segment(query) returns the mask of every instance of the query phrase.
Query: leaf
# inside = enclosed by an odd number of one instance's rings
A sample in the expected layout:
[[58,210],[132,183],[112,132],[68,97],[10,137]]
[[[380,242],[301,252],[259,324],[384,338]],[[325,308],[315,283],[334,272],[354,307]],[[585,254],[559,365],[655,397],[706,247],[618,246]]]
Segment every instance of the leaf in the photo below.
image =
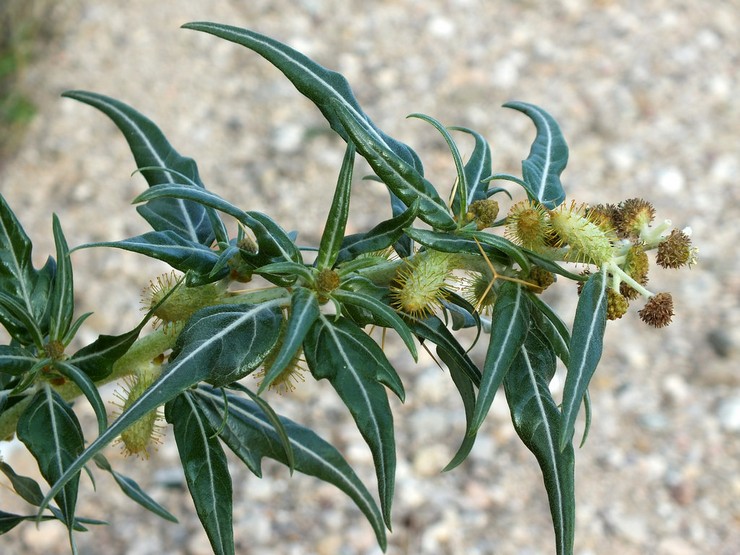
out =
[[[194,394],[202,411],[211,422],[211,426],[219,430],[219,436],[250,469],[261,478],[261,458],[267,457],[288,465],[282,442],[273,424],[260,407],[251,401],[243,399],[227,392],[225,400],[219,390],[201,385]],[[386,539],[382,516],[370,494],[338,450],[309,429],[281,415],[280,420],[286,431],[295,457],[295,470],[334,485],[350,497],[367,518],[374,530],[381,549],[386,550]],[[224,422],[224,411],[229,414]]]
[[570,344],[571,338],[570,333],[564,323],[556,313],[537,295],[528,290],[527,295],[533,307],[532,314],[533,321],[541,333],[548,341],[556,354],[563,362],[567,367],[570,357]]
[[562,424],[559,444],[561,451],[570,445],[574,434],[575,423],[582,399],[600,359],[603,347],[603,340],[606,324],[607,292],[607,280],[604,269],[598,273],[593,274],[585,284],[580,295],[574,320],[570,346],[570,361],[564,386],[562,406]]
[[99,393],[96,385],[85,372],[68,362],[64,361],[55,361],[53,364],[54,369],[64,376],[72,381],[80,390],[87,399],[95,413],[98,425],[98,433],[102,434],[108,425],[106,408]]
[[504,379],[504,387],[514,426],[520,438],[535,456],[541,469],[548,496],[556,539],[556,554],[561,555],[572,555],[575,527],[574,456],[573,446],[569,445],[563,451],[557,447],[561,423],[560,414],[548,386],[555,372],[555,356],[537,330],[531,330]]
[[[49,484],[57,483],[73,465],[74,461],[84,449],[84,438],[77,418],[67,403],[50,386],[45,385],[34,396],[29,404],[19,418],[16,431],[17,436],[25,445],[37,461],[41,474]],[[41,511],[53,496],[59,507],[66,527],[71,528],[75,520],[74,516],[78,490],[79,475],[66,481],[63,486],[48,494],[39,507]]]
[[408,327],[393,309],[386,304],[372,296],[361,292],[342,289],[337,289],[331,295],[342,303],[349,304],[363,308],[369,311],[375,318],[375,323],[385,327],[392,327],[399,335],[414,359],[418,361],[418,353],[411,333]]
[[465,350],[459,343],[455,337],[437,316],[430,316],[424,319],[419,319],[414,317],[408,316],[406,320],[413,333],[422,339],[427,340],[435,344],[441,350],[446,351],[448,361],[454,359],[456,367],[462,370],[465,374],[476,387],[479,387],[481,382],[481,375],[480,371],[468,356]]
[[207,534],[215,554],[224,555],[235,553],[232,518],[233,514],[232,483],[225,454],[209,421],[189,393],[182,393],[165,406],[165,417],[173,426],[174,434],[188,487],[195,506],[196,512]]
[[30,477],[18,475],[7,463],[0,461],[0,469],[10,481],[13,488],[16,493],[29,504],[36,506],[40,504],[44,497],[41,489],[38,483]]
[[341,168],[333,199],[321,239],[315,265],[320,269],[332,268],[337,258],[345,232],[349,210],[355,152],[354,144],[350,142],[347,147]]
[[483,245],[486,252],[490,251],[484,247],[489,247],[491,250],[498,251],[509,257],[520,266],[523,272],[529,273],[531,265],[527,256],[520,247],[503,237],[482,231],[471,231],[465,233],[466,236],[477,239]]
[[419,202],[419,218],[434,228],[449,230],[456,228],[456,224],[433,185],[427,180],[413,167],[366,131],[365,127],[341,103],[332,101],[332,105],[351,139],[355,143],[357,150],[367,161],[375,172],[392,192],[409,207],[417,198]]
[[[467,188],[466,195],[467,205],[464,207],[466,211],[470,203],[488,198],[487,191],[487,183],[483,179],[491,174],[491,150],[486,140],[479,133],[467,128],[454,126],[447,129],[461,131],[467,133],[473,136],[475,140],[475,145],[472,153],[464,167]],[[461,195],[456,195],[453,200],[452,209],[454,213],[461,213],[460,205]]]
[[[316,380],[327,378],[351,413],[360,432],[370,448],[374,459],[381,507],[384,520],[390,530],[391,523],[391,507],[394,489],[396,461],[396,455],[392,415],[385,390],[381,384],[389,385],[389,375],[397,376],[377,344],[351,322],[342,317],[332,321],[323,316],[311,328],[304,344],[304,350],[309,367]],[[403,394],[399,380],[393,389],[400,398]]]
[[280,341],[280,349],[271,363],[258,389],[258,395],[265,391],[286,369],[300,348],[307,333],[319,316],[320,310],[316,293],[306,288],[298,287],[294,291],[291,297],[290,315]]
[[49,339],[55,341],[61,341],[66,335],[72,322],[74,309],[74,296],[73,273],[68,246],[58,218],[54,213],[53,218],[53,233],[56,247],[57,265],[56,272],[50,299],[50,322]]
[[529,329],[530,304],[522,286],[516,283],[507,281],[502,284],[498,291],[491,318],[491,327],[490,340],[484,364],[482,377],[475,408],[471,430],[474,433],[478,431],[488,413],[496,393],[526,337]]
[[301,262],[302,258],[300,252],[286,232],[266,215],[256,212],[245,212],[217,195],[205,190],[178,184],[164,184],[151,187],[134,199],[134,203],[152,200],[158,198],[176,198],[193,201],[232,216],[244,225],[252,230],[258,243],[259,249],[259,258],[265,260],[258,265],[269,263],[269,257],[279,257],[287,261]]
[[[79,90],[64,92],[62,96],[80,101],[100,110],[110,118],[123,134],[128,143],[138,168],[162,168],[162,170],[149,169],[142,172],[149,186],[165,183],[176,183],[175,174],[170,169],[185,175],[191,183],[195,183],[199,188],[203,187],[194,159],[181,156],[170,144],[162,132],[152,121],[129,106],[115,99],[99,94]],[[139,213],[148,221],[156,231],[170,230],[193,242],[208,246],[213,242],[215,235],[206,210],[198,204],[177,199],[167,199],[138,208]]]
[[18,376],[32,369],[38,361],[38,358],[22,348],[3,345],[0,345],[0,374],[4,373],[9,375]]
[[337,257],[337,264],[354,259],[361,254],[381,251],[393,245],[403,234],[404,229],[412,224],[418,213],[418,201],[414,201],[410,207],[396,216],[380,223],[367,232],[344,237],[341,248]]
[[0,312],[3,316],[3,323],[8,331],[21,338],[18,342],[25,343],[34,343],[37,349],[42,349],[44,342],[44,334],[37,322],[33,314],[24,306],[20,300],[0,290]]
[[466,459],[473,447],[476,439],[476,433],[471,430],[475,404],[475,389],[473,383],[463,367],[460,364],[460,358],[451,356],[447,350],[437,347],[437,354],[450,371],[450,375],[462,399],[466,418],[466,430],[458,450],[451,460],[445,467],[443,471],[447,472],[457,467]]
[[301,53],[274,39],[249,30],[221,24],[206,22],[192,22],[182,26],[183,28],[205,32],[249,48],[266,59],[282,72],[293,84],[299,92],[314,102],[332,127],[343,139],[348,140],[348,136],[336,114],[329,106],[331,101],[339,103],[359,120],[367,133],[373,135],[376,139],[418,170],[422,172],[420,160],[411,148],[385,134],[373,124],[360,107],[346,79],[340,74],[323,67]]
[[176,523],[178,522],[177,518],[168,511],[147,494],[134,480],[121,474],[113,469],[107,460],[102,454],[98,453],[93,459],[97,467],[110,473],[123,493],[140,505],[155,514],[166,520]]
[[0,291],[16,299],[29,313],[33,314],[32,295],[37,277],[31,260],[32,243],[2,195],[0,195]]
[[96,454],[134,423],[149,413],[199,382],[207,379],[219,383],[225,380],[229,381],[260,364],[276,341],[282,317],[279,307],[281,300],[272,300],[257,306],[247,304],[216,306],[202,309],[194,314],[179,336],[169,362],[158,379],[94,441],[88,447],[66,470],[53,486],[45,498],[41,511],[51,499]]
[[[23,516],[10,513],[0,510],[0,535],[5,534],[17,526],[17,525],[26,520],[36,520],[39,518],[35,515],[29,515]],[[48,516],[44,516],[39,520],[54,520],[54,517]]]
[[567,165],[568,157],[568,148],[558,124],[547,112],[535,105],[522,102],[515,101],[506,103],[504,107],[512,108],[525,114],[534,122],[537,132],[536,136],[527,159],[522,162],[522,175],[528,193],[548,208],[553,209],[564,201],[565,193],[560,180],[560,175]]
[[447,128],[434,118],[423,114],[415,113],[407,117],[417,118],[421,119],[429,123],[438,130],[445,140],[451,153],[457,174],[456,183],[455,199],[457,202],[457,209],[456,213],[459,221],[463,221],[467,207],[469,202],[467,198],[468,188],[467,177],[461,155],[457,146]]
[[[111,247],[142,254],[155,259],[161,260],[183,273],[191,271],[201,275],[209,275],[219,261],[219,253],[197,242],[191,241],[175,231],[167,230],[150,232],[121,241],[89,243],[79,248],[102,247]],[[228,272],[224,268],[218,277],[222,277]]]

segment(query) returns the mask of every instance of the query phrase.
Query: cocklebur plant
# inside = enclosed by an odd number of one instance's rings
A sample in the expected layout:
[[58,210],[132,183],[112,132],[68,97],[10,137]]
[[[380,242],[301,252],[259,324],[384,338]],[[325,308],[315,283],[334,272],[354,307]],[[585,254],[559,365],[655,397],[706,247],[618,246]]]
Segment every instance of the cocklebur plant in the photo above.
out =
[[[387,390],[404,401],[404,381],[371,333],[374,328],[397,334],[415,360],[419,345],[438,356],[460,394],[467,426],[447,471],[464,463],[500,387],[510,408],[514,429],[539,462],[551,511],[557,554],[573,553],[575,524],[574,433],[581,404],[590,417],[588,385],[600,359],[606,320],[621,317],[632,302],[641,302],[640,316],[649,326],[665,327],[674,315],[671,294],[648,290],[649,250],[661,267],[678,268],[697,261],[688,230],[673,230],[669,221],[656,221],[653,205],[641,199],[589,206],[567,199],[560,178],[568,160],[568,148],[556,121],[543,109],[521,101],[504,104],[532,119],[537,132],[520,177],[493,172],[491,147],[481,134],[465,127],[446,127],[432,117],[413,113],[445,138],[457,178],[443,193],[424,177],[421,160],[411,147],[388,136],[362,110],[345,79],[280,42],[251,31],[212,23],[184,25],[248,47],[278,68],[320,111],[347,146],[319,246],[307,248],[266,214],[240,208],[205,188],[193,159],[179,155],[152,121],[117,99],[74,90],[63,95],[99,109],[120,128],[149,187],[136,198],[138,212],[154,230],[128,239],[83,245],[77,248],[114,247],[165,261],[173,272],[152,279],[142,299],[145,315],[134,329],[118,336],[104,335],[71,353],[73,341],[89,314],[75,316],[70,249],[57,216],[51,223],[57,251],[40,270],[31,265],[31,242],[6,201],[0,196],[0,321],[12,339],[0,348],[0,438],[18,437],[33,455],[50,490],[0,462],[11,487],[35,509],[25,516],[2,512],[0,530],[5,533],[23,521],[60,520],[68,528],[71,550],[76,553],[74,533],[101,522],[75,513],[81,471],[91,463],[112,475],[126,495],[158,515],[173,522],[176,518],[132,481],[112,468],[101,451],[118,440],[125,452],[148,458],[152,441],[165,441],[163,417],[171,426],[194,505],[215,553],[234,553],[231,482],[224,445],[259,477],[263,456],[332,484],[348,495],[366,516],[384,550],[391,525],[396,459],[393,418]],[[288,392],[309,378],[326,379],[344,402],[372,453],[377,479],[377,501],[339,452],[313,431],[274,412],[264,394],[270,389]],[[362,156],[389,191],[392,217],[361,233],[346,235],[355,158]],[[556,281],[569,282],[579,298],[573,323],[569,327],[539,295]],[[84,396],[97,417],[98,436],[87,445],[70,401]],[[455,332],[472,327],[488,349],[479,369]],[[126,384],[117,395],[117,416],[110,422],[98,388],[114,380]],[[567,371],[561,399],[555,399],[549,388],[559,359]],[[464,161],[454,135],[474,140],[471,155]],[[526,200],[509,203],[513,193],[505,186],[522,187]],[[223,218],[236,220],[236,236],[229,235]],[[512,206],[501,214],[500,203]]]

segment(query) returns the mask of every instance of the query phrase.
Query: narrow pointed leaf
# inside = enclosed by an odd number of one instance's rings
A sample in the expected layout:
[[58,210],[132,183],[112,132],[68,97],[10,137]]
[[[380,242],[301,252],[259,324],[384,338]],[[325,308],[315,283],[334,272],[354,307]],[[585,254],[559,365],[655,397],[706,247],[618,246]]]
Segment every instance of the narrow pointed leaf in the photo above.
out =
[[40,504],[44,497],[40,485],[32,478],[25,476],[18,475],[7,463],[0,461],[0,469],[6,476],[9,480],[15,492],[23,499],[30,504],[36,506]]
[[441,350],[446,351],[446,356],[448,361],[454,358],[456,367],[462,370],[465,374],[476,387],[479,387],[481,382],[481,372],[468,356],[466,352],[442,321],[436,316],[432,316],[422,319],[409,316],[406,319],[412,332],[420,338],[429,341],[437,346]]
[[473,383],[467,374],[464,367],[461,367],[459,357],[451,356],[447,350],[438,347],[436,351],[443,363],[447,365],[452,379],[462,399],[466,418],[466,429],[459,447],[452,459],[445,467],[443,471],[447,472],[462,464],[469,454],[473,447],[476,439],[476,434],[471,429],[475,405],[475,389]]
[[603,347],[603,339],[606,323],[607,291],[607,281],[604,270],[592,275],[582,289],[576,310],[571,337],[569,365],[563,391],[562,414],[563,422],[559,444],[561,451],[570,445],[574,434],[575,423],[582,400],[601,356]]
[[458,209],[456,213],[459,221],[462,221],[469,202],[467,198],[468,189],[467,176],[462,158],[457,145],[446,127],[433,117],[424,114],[414,113],[407,117],[419,118],[429,123],[438,130],[445,140],[447,144],[453,159],[457,173],[455,198]]
[[134,480],[121,474],[113,469],[107,460],[102,454],[98,453],[93,459],[97,467],[110,473],[123,493],[140,505],[155,514],[166,520],[177,523],[178,519],[147,494]]
[[291,81],[298,91],[314,102],[334,130],[347,141],[348,136],[336,114],[329,106],[330,101],[340,103],[360,121],[366,133],[370,134],[421,172],[421,163],[415,152],[408,146],[388,136],[378,129],[362,111],[346,79],[340,74],[323,67],[301,53],[274,39],[246,29],[221,24],[206,22],[194,22],[185,24],[183,28],[205,32],[249,48],[266,59],[282,72]]
[[473,418],[473,422],[470,427],[473,432],[477,432],[488,413],[496,393],[508,371],[528,332],[530,323],[530,308],[529,301],[522,286],[513,282],[504,282],[498,291],[498,295],[492,312],[490,340],[484,364],[482,377]]
[[393,309],[386,304],[372,296],[361,292],[342,289],[337,289],[332,293],[333,297],[343,303],[355,305],[365,309],[372,313],[375,318],[377,323],[385,327],[391,327],[398,333],[414,359],[418,360],[418,355],[413,336],[408,327]]
[[56,519],[55,517],[49,516],[45,516],[40,519],[35,515],[18,515],[0,510],[0,535],[7,533],[23,521],[29,520],[39,520],[43,521]]
[[456,224],[433,185],[428,181],[412,166],[367,132],[364,126],[340,103],[332,101],[332,105],[358,151],[367,161],[386,186],[408,206],[418,199],[419,203],[419,218],[435,228],[450,230],[455,228]]
[[[121,131],[128,143],[138,168],[147,168],[158,167],[164,170],[148,169],[142,173],[150,186],[177,181],[176,174],[167,170],[173,170],[187,176],[190,182],[203,187],[194,159],[181,156],[170,144],[162,132],[151,120],[124,103],[106,96],[86,91],[66,91],[62,96],[74,99],[94,107],[108,116]],[[175,199],[168,199],[142,207],[138,210],[156,231],[170,230],[193,242],[209,246],[213,241],[215,236],[206,209],[196,203]]]
[[[450,130],[455,130],[464,132],[473,136],[475,140],[475,145],[471,155],[464,167],[467,188],[466,195],[467,205],[464,207],[464,211],[473,202],[486,199],[488,186],[484,179],[491,174],[491,150],[487,141],[478,133],[470,129],[463,127],[449,127]],[[456,195],[453,200],[452,209],[454,213],[460,213],[461,209],[460,205],[461,195]]]
[[550,307],[537,295],[528,290],[527,295],[533,307],[532,314],[533,321],[542,334],[549,342],[553,350],[566,366],[569,364],[570,354],[570,345],[571,337],[569,331],[564,323],[551,307]]
[[29,343],[34,343],[39,349],[44,343],[44,334],[39,326],[37,321],[32,313],[22,304],[21,300],[0,290],[0,312],[3,316],[3,323],[8,329],[13,334],[13,327],[17,327],[22,334],[24,341],[27,337]]
[[300,348],[307,333],[319,316],[320,311],[317,297],[314,291],[300,287],[295,289],[291,297],[290,315],[280,341],[280,349],[270,365],[258,390],[258,394],[264,392],[272,383],[275,379],[279,377],[291,362]]
[[547,112],[535,105],[522,102],[507,102],[504,107],[512,108],[525,114],[534,122],[537,132],[535,140],[532,145],[528,158],[522,162],[522,173],[525,187],[530,195],[551,210],[563,202],[565,198],[565,193],[560,180],[560,175],[565,168],[568,160],[568,148],[558,124]]
[[108,425],[106,408],[99,393],[96,385],[88,375],[80,369],[68,362],[64,361],[56,361],[53,365],[54,369],[73,382],[80,390],[89,402],[95,413],[98,425],[98,433],[103,434]]
[[266,215],[256,212],[245,212],[212,192],[206,190],[179,184],[164,184],[151,187],[135,199],[134,203],[160,198],[176,198],[193,201],[231,216],[253,231],[258,243],[260,256],[264,255],[268,257],[280,257],[287,261],[301,262],[302,258],[298,249],[288,234]]
[[[50,485],[59,482],[84,448],[84,440],[80,426],[76,416],[68,404],[48,385],[38,391],[19,419],[16,432],[18,437],[26,446],[37,461],[41,474]],[[69,528],[74,524],[79,478],[77,474],[54,491],[50,492],[40,505],[41,511],[45,505],[53,496],[62,514],[65,525]]]
[[556,554],[561,555],[572,555],[575,521],[574,451],[570,444],[562,451],[558,446],[561,422],[560,414],[548,386],[555,372],[555,357],[545,341],[536,330],[531,330],[504,379],[504,387],[514,426],[523,442],[535,456],[541,469],[548,497],[556,540]]
[[74,477],[90,459],[135,422],[199,382],[208,380],[219,385],[237,379],[260,365],[277,340],[282,317],[278,301],[267,301],[257,306],[245,304],[208,307],[196,312],[180,334],[169,362],[158,379],[94,441],[88,447],[66,470],[53,486],[45,498],[40,510],[45,508],[52,496],[56,495],[66,483]]
[[165,416],[168,422],[172,424],[177,445],[187,484],[199,518],[205,530],[216,555],[227,555],[235,553],[233,533],[233,508],[232,483],[225,454],[210,422],[189,393],[183,393],[167,404],[165,408]]
[[[219,254],[210,248],[197,242],[193,242],[173,230],[150,232],[120,241],[112,242],[97,242],[84,245],[85,248],[94,247],[111,247],[138,253],[156,259],[161,260],[183,273],[191,271],[201,275],[209,275],[219,261]],[[227,272],[224,268],[221,273],[221,278]]]
[[372,252],[381,251],[389,247],[401,238],[404,229],[412,224],[418,213],[419,204],[416,200],[411,206],[396,216],[379,224],[367,232],[344,237],[341,249],[338,254],[337,261],[339,263],[356,258],[358,255]]
[[322,236],[316,261],[316,267],[320,269],[332,268],[337,258],[345,232],[349,209],[355,153],[354,143],[348,142],[333,199]]
[[386,392],[379,379],[395,372],[376,343],[350,321],[344,318],[330,320],[322,316],[314,325],[307,336],[304,348],[309,367],[316,380],[327,378],[348,408],[373,455],[377,478],[381,509],[386,526],[391,527],[391,508],[395,479],[396,455],[392,415]]
[[[260,407],[253,402],[227,392],[228,403],[219,391],[202,385],[196,392],[200,407],[209,419],[213,428],[217,429],[220,437],[257,476],[261,476],[261,458],[267,457],[288,465],[282,442],[273,424]],[[383,520],[379,510],[371,495],[338,450],[309,429],[281,416],[281,422],[287,432],[292,450],[295,455],[295,470],[334,485],[350,497],[367,518],[376,534],[381,550],[387,546]],[[224,424],[224,411],[229,412]]]
[[53,218],[53,233],[56,247],[57,265],[55,277],[50,300],[50,327],[49,334],[51,340],[61,341],[65,336],[72,322],[74,309],[74,293],[72,265],[69,256],[69,249],[58,218],[54,213]]

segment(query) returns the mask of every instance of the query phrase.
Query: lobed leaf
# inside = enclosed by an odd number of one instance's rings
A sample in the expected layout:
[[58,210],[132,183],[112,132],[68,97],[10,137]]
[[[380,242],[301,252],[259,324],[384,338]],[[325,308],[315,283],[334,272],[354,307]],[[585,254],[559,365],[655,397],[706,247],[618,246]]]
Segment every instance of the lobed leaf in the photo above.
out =
[[558,448],[558,441],[561,431],[560,413],[549,389],[549,384],[555,372],[555,356],[537,330],[533,329],[528,334],[503,381],[514,427],[522,441],[536,457],[542,472],[547,492],[556,539],[556,554],[561,555],[571,555],[573,551],[575,520],[574,451],[571,445],[562,450]]
[[233,530],[233,508],[232,483],[225,454],[216,435],[216,431],[190,393],[182,393],[165,405],[165,417],[173,426],[174,434],[186,480],[196,511],[216,555],[227,555],[235,553]]
[[562,424],[559,444],[562,451],[571,444],[574,433],[576,418],[584,395],[602,354],[603,340],[606,324],[607,292],[607,279],[605,269],[592,275],[585,284],[581,292],[576,310],[570,344],[570,359],[563,392],[562,411]]
[[328,379],[352,415],[358,428],[371,450],[375,465],[381,507],[384,520],[389,529],[391,525],[391,508],[395,479],[396,455],[392,414],[385,390],[381,383],[390,387],[399,397],[403,398],[403,389],[396,373],[377,344],[349,320],[343,317],[331,321],[322,315],[309,331],[304,344],[304,350],[309,368],[316,379]]
[[[74,412],[58,393],[46,384],[34,396],[19,418],[16,430],[17,438],[22,441],[37,461],[41,474],[49,484],[58,483],[74,465],[74,461],[84,449],[84,439],[80,425]],[[44,509],[49,500],[53,497],[57,503],[64,523],[71,530],[75,522],[75,508],[77,499],[79,474],[65,482],[62,487],[54,489],[40,503],[40,511]]]
[[[162,132],[151,120],[124,103],[100,94],[76,90],[63,93],[63,97],[71,98],[92,106],[107,115],[119,129],[127,140],[135,161],[150,186],[166,183],[176,183],[175,174],[179,173],[184,175],[199,188],[203,187],[195,161],[190,158],[181,156],[170,144]],[[214,230],[206,209],[199,204],[178,199],[168,199],[150,203],[137,209],[156,231],[172,231],[189,241],[209,246],[215,238]]]
[[[195,392],[194,396],[213,428],[217,429],[219,436],[250,469],[256,475],[261,477],[261,458],[266,457],[288,464],[283,444],[274,424],[258,405],[228,392],[223,396],[220,390],[201,385]],[[350,497],[367,518],[374,530],[381,549],[385,550],[386,538],[382,516],[372,497],[340,452],[310,429],[302,426],[280,415],[280,422],[287,432],[291,449],[295,456],[295,470],[334,485]]]

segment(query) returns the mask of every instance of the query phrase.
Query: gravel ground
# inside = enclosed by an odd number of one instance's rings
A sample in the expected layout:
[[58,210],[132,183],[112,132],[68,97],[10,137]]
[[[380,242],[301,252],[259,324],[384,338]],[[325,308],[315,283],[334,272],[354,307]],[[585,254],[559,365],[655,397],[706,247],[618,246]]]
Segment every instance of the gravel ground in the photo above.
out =
[[[740,321],[739,203],[740,85],[739,2],[576,0],[558,2],[457,0],[381,1],[370,7],[356,0],[169,2],[76,0],[56,9],[61,33],[52,51],[27,71],[24,81],[41,108],[19,153],[0,168],[0,188],[34,240],[38,264],[52,251],[51,211],[58,213],[70,244],[121,239],[147,230],[128,203],[142,188],[123,139],[102,114],[58,95],[66,89],[81,88],[115,96],[155,119],[179,151],[195,157],[208,188],[247,208],[268,212],[309,243],[317,240],[343,151],[315,109],[271,66],[244,48],[177,27],[190,20],[210,20],[248,27],[282,40],[348,77],[365,109],[384,130],[416,147],[434,183],[450,183],[455,174],[443,140],[424,122],[403,119],[411,112],[429,113],[446,124],[471,126],[491,139],[496,169],[517,173],[534,134],[527,118],[498,106],[512,98],[540,104],[559,120],[572,151],[565,182],[569,197],[588,202],[616,202],[636,195],[651,198],[662,217],[692,228],[701,263],[690,271],[654,271],[653,288],[672,291],[677,313],[673,325],[663,330],[646,329],[634,311],[608,328],[604,357],[592,388],[594,418],[590,439],[577,456],[577,554],[731,555],[740,552]],[[453,454],[463,427],[462,410],[449,378],[426,357],[416,366],[399,356],[409,397],[395,417],[400,462],[389,554],[533,554],[553,552],[548,509],[537,466],[511,429],[503,400],[499,398],[468,462],[451,474],[439,472]],[[371,529],[351,503],[331,487],[266,462],[262,481],[235,467],[235,532],[240,554],[377,554]],[[111,481],[100,475],[97,495],[87,488],[80,498],[81,514],[108,519],[113,524],[78,536],[81,554],[203,554],[211,552],[183,485],[171,436],[150,461],[119,460],[115,446],[109,455],[180,518],[181,526],[161,522],[120,497]],[[74,254],[79,312],[95,310],[82,339],[129,329],[138,319],[139,291],[162,267],[124,252],[88,250]],[[369,452],[325,384],[307,384],[292,395],[274,399],[277,407],[338,445],[370,485],[374,478]],[[22,525],[0,540],[3,554],[66,553],[62,527]],[[367,182],[355,190],[352,231],[363,230],[386,215],[384,190]],[[32,473],[33,461],[6,443],[0,449],[19,472]],[[549,298],[566,316],[574,311],[573,291],[563,289]],[[7,488],[0,488],[0,506],[8,510],[15,502]]]

